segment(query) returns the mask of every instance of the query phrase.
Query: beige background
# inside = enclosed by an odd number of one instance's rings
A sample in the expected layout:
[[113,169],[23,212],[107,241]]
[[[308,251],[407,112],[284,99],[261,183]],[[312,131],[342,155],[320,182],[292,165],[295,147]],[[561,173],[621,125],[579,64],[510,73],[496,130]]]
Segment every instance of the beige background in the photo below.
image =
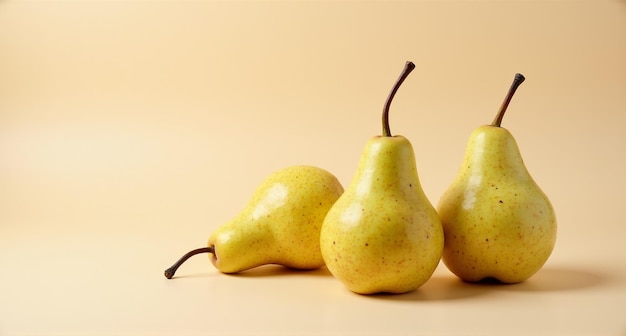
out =
[[[626,124],[626,1],[530,2],[470,1],[422,2],[206,2],[196,1],[0,2],[0,335],[295,335],[450,335],[467,334],[626,335],[626,261],[624,212]],[[188,249],[203,246],[209,233],[242,209],[255,186],[270,172],[292,164],[313,164],[330,170],[347,186],[366,140],[380,132],[380,112],[389,90],[407,59],[418,65],[399,92],[391,110],[392,133],[406,135],[414,144],[422,186],[434,204],[458,170],[468,136],[474,127],[491,121],[516,71],[528,77],[514,98],[503,123],[516,137],[530,171],[554,203],[559,223],[558,245],[545,267],[526,283],[510,286],[478,286],[460,283],[442,264],[427,284],[414,293],[398,296],[366,297],[350,293],[324,269],[298,274],[267,266],[235,277],[218,273],[204,257],[190,260],[173,280],[166,280],[161,272]]]

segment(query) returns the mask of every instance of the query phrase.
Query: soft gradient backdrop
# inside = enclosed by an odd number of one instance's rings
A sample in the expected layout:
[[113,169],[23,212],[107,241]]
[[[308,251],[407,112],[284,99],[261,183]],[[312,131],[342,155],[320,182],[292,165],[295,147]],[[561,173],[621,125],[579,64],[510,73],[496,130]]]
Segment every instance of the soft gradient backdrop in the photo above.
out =
[[[508,334],[626,335],[626,262],[624,210],[626,121],[626,1],[596,1],[290,2],[116,1],[0,1],[0,335],[313,334],[327,335]],[[204,245],[210,232],[239,212],[258,183],[270,172],[293,164],[312,164],[331,170],[345,185],[349,184],[365,141],[381,132],[380,113],[390,88],[408,59],[417,67],[399,91],[391,109],[391,132],[407,136],[414,145],[422,186],[434,204],[458,171],[468,136],[475,127],[492,121],[516,71],[528,78],[515,95],[502,125],[515,134],[529,170],[554,203],[559,223],[558,245],[545,268],[525,284],[501,287],[473,286],[456,281],[443,265],[423,288],[405,296],[368,298],[351,294],[324,269],[299,275],[269,266],[238,277],[219,274],[204,257],[191,260],[179,270],[179,278],[167,281],[161,272],[187,250]]]

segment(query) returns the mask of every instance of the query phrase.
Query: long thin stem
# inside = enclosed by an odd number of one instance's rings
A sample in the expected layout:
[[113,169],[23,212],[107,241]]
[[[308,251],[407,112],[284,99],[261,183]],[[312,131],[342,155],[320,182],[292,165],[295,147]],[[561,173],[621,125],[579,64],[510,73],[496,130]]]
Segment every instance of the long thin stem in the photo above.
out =
[[414,63],[407,61],[403,70],[400,76],[397,80],[393,87],[391,92],[390,92],[385,104],[383,111],[382,119],[383,129],[382,135],[387,137],[391,137],[391,133],[389,123],[389,111],[391,103],[397,91],[403,82],[415,67]]
[[521,73],[517,73],[514,78],[513,82],[502,104],[498,113],[493,121],[491,125],[493,126],[500,127],[504,114],[513,96],[520,84],[524,82],[525,78]]
[[215,250],[213,245],[208,247],[206,247],[195,249],[190,251],[184,255],[170,267],[164,271],[165,278],[171,279],[174,275],[177,270],[186,260],[195,255],[203,253],[209,253],[214,254]]

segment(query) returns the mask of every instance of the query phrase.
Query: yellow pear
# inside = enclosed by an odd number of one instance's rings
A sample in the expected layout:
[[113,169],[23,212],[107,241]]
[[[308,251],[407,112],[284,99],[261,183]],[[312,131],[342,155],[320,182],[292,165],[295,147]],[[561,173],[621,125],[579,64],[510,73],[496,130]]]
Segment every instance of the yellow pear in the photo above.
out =
[[170,279],[182,263],[192,256],[201,253],[210,253],[213,265],[222,273],[236,273],[266,264],[277,264],[296,269],[314,269],[325,265],[320,250],[320,230],[326,213],[343,192],[343,187],[334,175],[323,169],[311,166],[292,166],[272,173],[259,185],[246,206],[237,216],[217,229],[208,240],[208,247],[193,250],[186,254],[171,267],[165,271],[165,276]]
[[444,228],[445,240],[443,260],[448,269],[462,279],[469,282],[493,279],[503,283],[516,283],[526,280],[538,271],[548,259],[555,245],[557,228],[555,213],[549,200],[530,175],[523,161],[517,144],[511,133],[500,125],[505,111],[516,89],[525,79],[523,75],[517,74],[498,114],[491,125],[479,126],[470,136],[463,163],[457,176],[438,203],[438,210]]
[[389,293],[403,293],[415,290],[429,279],[440,261],[443,245],[443,231],[436,211],[423,192],[418,176],[413,148],[410,142],[403,136],[392,136],[389,129],[388,112],[391,101],[397,89],[414,67],[413,63],[408,63],[388,98],[383,114],[383,135],[374,137],[365,146],[355,175],[350,185],[329,211],[323,223],[321,234],[321,251],[329,271],[350,290],[358,294]]

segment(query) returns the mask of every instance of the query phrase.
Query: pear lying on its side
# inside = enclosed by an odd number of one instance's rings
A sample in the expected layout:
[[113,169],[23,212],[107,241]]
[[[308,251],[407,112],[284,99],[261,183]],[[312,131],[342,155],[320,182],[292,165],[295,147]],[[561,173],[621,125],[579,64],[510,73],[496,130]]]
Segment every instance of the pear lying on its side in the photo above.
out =
[[452,272],[465,281],[476,282],[486,279],[494,279],[503,283],[516,283],[528,279],[542,267],[551,254],[555,244],[557,227],[555,213],[549,200],[530,175],[523,161],[517,144],[510,132],[500,126],[501,120],[513,94],[524,79],[521,74],[517,74],[513,84],[493,124],[479,127],[473,131],[468,142],[464,160],[457,176],[438,203],[438,211],[442,221],[445,237],[443,262]]
[[176,263],[165,271],[165,276],[170,279],[182,263],[191,256],[200,253],[210,253],[212,262],[217,269],[224,273],[236,273],[266,264],[277,264],[296,269],[314,269],[325,265],[320,250],[320,234],[321,226],[327,212],[343,192],[343,187],[334,175],[323,169],[311,166],[293,166],[275,172],[266,178],[257,188],[247,205],[238,215],[215,231],[208,240],[208,247],[193,250],[185,255]]

